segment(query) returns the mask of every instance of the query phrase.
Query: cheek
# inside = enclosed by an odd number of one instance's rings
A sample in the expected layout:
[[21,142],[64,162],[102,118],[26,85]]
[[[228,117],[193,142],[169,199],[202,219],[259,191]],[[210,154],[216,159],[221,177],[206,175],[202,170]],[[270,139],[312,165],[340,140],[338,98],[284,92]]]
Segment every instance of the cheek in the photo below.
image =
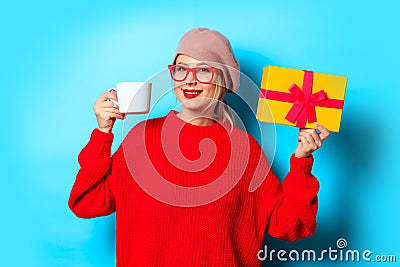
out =
[[174,88],[174,92],[177,98],[180,99],[181,98],[183,93],[181,92],[180,88],[176,87]]
[[215,92],[215,87],[217,87],[213,84],[206,84],[208,85],[203,85],[203,89],[208,93],[206,94],[210,97],[214,97],[213,96]]
[[174,89],[177,93],[177,91],[180,91],[181,87],[186,83],[182,82],[178,82],[174,81],[173,87],[174,85]]
[[174,91],[176,94],[180,92],[181,92],[181,88],[183,84],[178,82],[173,81],[175,82],[173,83],[174,89]]
[[182,103],[184,102],[186,98],[184,96],[182,91],[181,90],[181,86],[174,85],[174,92],[177,99]]

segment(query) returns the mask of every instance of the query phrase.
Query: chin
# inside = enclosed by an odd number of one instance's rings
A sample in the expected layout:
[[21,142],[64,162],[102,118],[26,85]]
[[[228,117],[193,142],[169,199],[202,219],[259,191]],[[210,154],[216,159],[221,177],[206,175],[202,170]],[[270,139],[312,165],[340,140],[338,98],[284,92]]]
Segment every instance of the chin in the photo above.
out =
[[201,97],[203,98],[189,99],[185,99],[182,101],[182,107],[186,109],[191,111],[198,112],[204,111],[208,108],[214,109],[215,108],[215,104],[213,103],[213,99],[207,98]]

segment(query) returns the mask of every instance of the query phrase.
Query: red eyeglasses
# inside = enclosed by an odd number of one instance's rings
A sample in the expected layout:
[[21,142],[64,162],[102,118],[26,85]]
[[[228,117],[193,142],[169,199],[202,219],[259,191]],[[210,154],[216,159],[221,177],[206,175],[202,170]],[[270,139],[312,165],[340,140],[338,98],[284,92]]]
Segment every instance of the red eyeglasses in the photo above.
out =
[[204,66],[191,68],[183,65],[168,65],[168,68],[170,71],[171,78],[175,81],[180,82],[185,81],[189,74],[189,72],[192,72],[193,76],[198,82],[208,84],[212,82],[216,72],[220,73],[221,71],[220,69],[212,67]]

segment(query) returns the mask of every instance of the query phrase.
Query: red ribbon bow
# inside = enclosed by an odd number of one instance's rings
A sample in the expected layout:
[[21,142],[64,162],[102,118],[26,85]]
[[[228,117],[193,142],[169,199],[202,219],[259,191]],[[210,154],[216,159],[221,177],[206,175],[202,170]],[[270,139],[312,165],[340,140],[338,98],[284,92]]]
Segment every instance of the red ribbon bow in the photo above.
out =
[[261,88],[260,94],[260,98],[264,98],[279,101],[293,103],[293,105],[285,117],[289,122],[296,123],[296,127],[305,127],[306,123],[312,123],[317,121],[315,106],[330,108],[342,109],[344,101],[336,99],[329,99],[324,90],[320,90],[319,92],[312,94],[314,72],[305,70],[302,89],[299,88],[296,84],[292,84],[288,89],[290,93],[268,90]]

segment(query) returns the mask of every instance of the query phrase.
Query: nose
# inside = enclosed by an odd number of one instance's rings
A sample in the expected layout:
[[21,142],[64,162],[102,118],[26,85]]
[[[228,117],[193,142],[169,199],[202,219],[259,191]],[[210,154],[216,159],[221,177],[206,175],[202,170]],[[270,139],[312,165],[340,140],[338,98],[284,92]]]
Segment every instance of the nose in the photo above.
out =
[[197,82],[195,78],[194,77],[193,70],[190,70],[187,77],[186,78],[185,82],[187,83],[185,84],[195,84]]

